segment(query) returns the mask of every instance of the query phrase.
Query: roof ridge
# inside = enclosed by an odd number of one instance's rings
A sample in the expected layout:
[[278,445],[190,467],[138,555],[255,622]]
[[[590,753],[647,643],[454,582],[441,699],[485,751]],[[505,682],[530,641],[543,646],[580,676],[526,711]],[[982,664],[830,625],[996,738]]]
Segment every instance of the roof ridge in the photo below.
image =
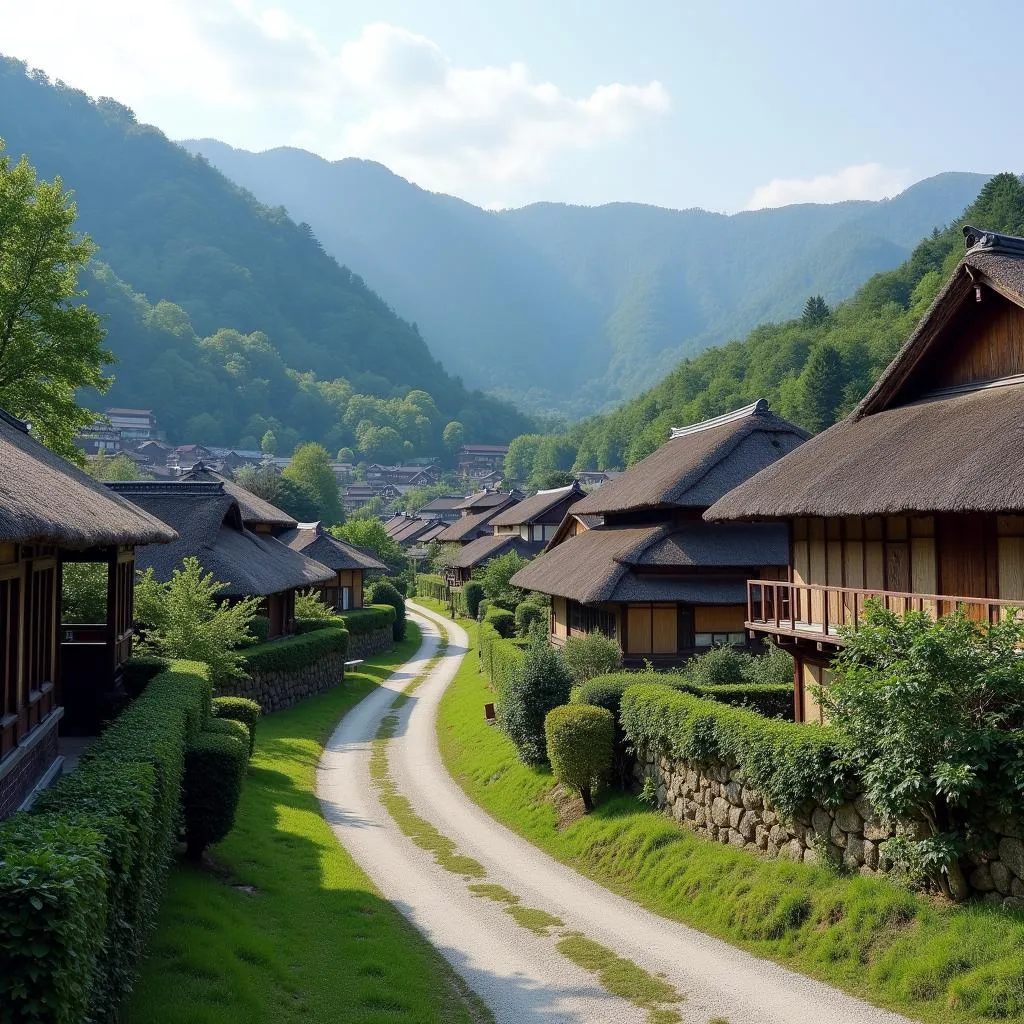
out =
[[965,255],[969,255],[977,251],[996,252],[1024,258],[1024,238],[968,225],[964,225],[962,229],[965,243]]
[[28,421],[23,420],[4,409],[0,407],[0,418],[8,424],[26,434],[30,434],[30,425]]
[[140,481],[114,481],[104,482],[107,488],[118,493],[190,493],[207,494],[226,493],[223,481],[147,480]]
[[762,398],[742,408],[687,426],[671,428],[670,440],[690,435],[722,425],[752,416],[766,415],[769,411],[769,404],[766,399]]

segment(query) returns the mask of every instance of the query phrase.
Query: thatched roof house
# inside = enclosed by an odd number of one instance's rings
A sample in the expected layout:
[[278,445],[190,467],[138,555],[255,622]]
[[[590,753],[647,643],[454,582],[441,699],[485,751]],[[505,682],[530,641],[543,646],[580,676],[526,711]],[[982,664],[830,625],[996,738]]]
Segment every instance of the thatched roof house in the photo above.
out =
[[294,529],[297,524],[292,516],[203,463],[199,462],[180,477],[180,481],[220,483],[224,491],[233,497],[238,504],[245,526],[249,529],[258,532],[278,533],[283,530]]
[[569,635],[598,628],[618,638],[626,658],[677,661],[713,644],[744,645],[746,579],[749,575],[781,571],[787,556],[786,530],[764,525],[708,525],[700,515],[730,487],[796,448],[808,437],[804,431],[771,413],[762,400],[732,413],[676,430],[660,449],[593,493],[574,501],[543,554],[512,578],[515,586],[548,594],[553,597],[552,638],[557,645]]

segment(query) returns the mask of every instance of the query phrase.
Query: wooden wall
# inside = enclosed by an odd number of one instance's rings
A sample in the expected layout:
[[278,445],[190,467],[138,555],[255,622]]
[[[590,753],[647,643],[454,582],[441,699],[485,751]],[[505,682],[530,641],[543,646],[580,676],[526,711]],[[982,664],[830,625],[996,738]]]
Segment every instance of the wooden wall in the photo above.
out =
[[694,611],[694,631],[716,633],[743,632],[745,628],[746,610],[745,605],[723,605],[721,606],[695,606]]
[[565,599],[557,596],[552,598],[552,635],[563,640],[568,634],[568,624],[567,603]]

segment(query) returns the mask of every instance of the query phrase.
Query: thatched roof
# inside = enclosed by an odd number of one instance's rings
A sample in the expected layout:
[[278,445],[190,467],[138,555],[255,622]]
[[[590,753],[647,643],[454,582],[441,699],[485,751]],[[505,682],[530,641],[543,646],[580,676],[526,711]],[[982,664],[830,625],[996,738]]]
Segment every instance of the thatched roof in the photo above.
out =
[[185,481],[200,482],[218,482],[222,484],[225,491],[237,501],[245,524],[250,527],[263,525],[273,528],[295,528],[296,520],[284,511],[199,461],[178,479]]
[[731,489],[801,444],[808,436],[805,431],[770,412],[764,399],[726,415],[672,431],[674,435],[659,449],[573,506],[573,514],[615,514],[644,509],[705,508]]
[[153,568],[157,579],[166,582],[187,557],[196,557],[204,569],[225,585],[222,596],[262,596],[331,581],[336,573],[326,566],[290,548],[272,536],[255,533],[245,528],[237,500],[218,482],[114,482],[106,485],[118,494],[128,496],[138,505],[176,528],[180,537],[176,542],[157,548],[146,548],[137,555],[136,564],[139,569]]
[[[516,586],[589,604],[613,601],[671,600],[710,603],[734,603],[736,580],[708,577],[711,582],[699,578],[699,570],[754,569],[772,565],[785,565],[788,560],[788,539],[785,527],[756,525],[714,526],[693,520],[683,524],[664,523],[642,526],[597,526],[550,547],[511,579]],[[737,577],[743,589],[746,572]]]
[[389,567],[369,552],[340,540],[324,530],[320,522],[314,523],[301,523],[294,529],[286,531],[277,537],[281,542],[335,571],[360,570],[390,573]]
[[433,520],[435,525],[420,535],[417,539],[417,544],[428,544],[439,537],[447,528],[450,524],[442,520]]
[[445,530],[436,536],[437,540],[444,543],[452,542],[465,543],[474,539],[482,533],[490,532],[490,525],[495,515],[499,512],[501,508],[490,508],[483,511],[471,514],[447,526]]
[[465,496],[450,495],[437,497],[420,507],[417,512],[421,514],[425,512],[448,512],[458,509],[461,504],[466,500]]
[[1024,377],[921,394],[918,384],[929,365],[949,358],[948,346],[957,344],[957,326],[976,308],[975,286],[984,285],[1024,307],[1024,240],[989,235],[967,228],[968,242],[989,239],[971,247],[902,349],[856,410],[849,416],[724,496],[706,512],[708,520],[767,519],[800,516],[857,516],[907,513],[1024,511],[1024,421]]
[[390,534],[391,538],[401,545],[414,543],[426,532],[433,529],[435,524],[433,520],[421,519],[417,517],[408,517],[405,524]]
[[119,496],[109,492],[104,485],[52,452],[31,435],[27,424],[0,408],[0,542],[53,544],[76,550],[123,543],[132,544],[168,543],[176,539],[177,533],[163,522]]
[[453,506],[455,509],[479,511],[502,507],[521,498],[521,493],[514,491],[505,492],[499,491],[482,490],[469,496]]
[[536,522],[563,503],[571,504],[583,498],[584,492],[577,482],[570,485],[556,489],[540,490],[535,494],[503,510],[491,520],[491,526],[517,526]]
[[543,542],[527,542],[515,534],[491,535],[478,538],[460,549],[457,558],[451,563],[454,568],[472,569],[510,551],[514,550],[526,558],[532,558],[538,554],[543,546]]

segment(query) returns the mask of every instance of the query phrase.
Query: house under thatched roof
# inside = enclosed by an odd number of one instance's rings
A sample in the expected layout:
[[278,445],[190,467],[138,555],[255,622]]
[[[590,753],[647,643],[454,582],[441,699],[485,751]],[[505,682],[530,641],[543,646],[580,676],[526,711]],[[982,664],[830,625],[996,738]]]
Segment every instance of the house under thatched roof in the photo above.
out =
[[491,532],[491,523],[493,519],[501,509],[513,501],[505,495],[505,504],[467,515],[451,524],[442,532],[436,535],[435,539],[443,543],[455,542],[465,544]]
[[1024,417],[1024,241],[965,227],[968,251],[917,327],[878,382],[852,414],[729,492],[709,509],[706,518],[718,520],[862,516],[916,513],[1024,512]]
[[[583,498],[584,492],[577,482],[573,482],[571,485],[554,489],[541,490],[534,494],[499,512],[491,521],[493,527],[509,526],[519,526],[532,523],[539,520],[563,503],[570,505]],[[556,522],[562,517],[558,516]]]
[[343,541],[324,531],[320,522],[298,524],[296,528],[283,533],[277,538],[283,543],[335,571],[358,570],[386,573],[390,572],[389,567],[369,552]]
[[196,557],[205,570],[226,585],[221,593],[226,597],[265,596],[331,581],[335,576],[335,571],[295,550],[271,536],[252,532],[245,527],[238,502],[219,481],[185,482],[144,481],[140,482],[116,482],[107,485],[114,493],[128,498],[154,516],[172,525],[179,533],[177,542],[158,547],[142,549],[136,564],[142,570],[152,567],[157,580],[166,581],[187,557]]
[[483,536],[461,547],[451,565],[453,569],[471,570],[480,566],[494,558],[514,550],[525,558],[532,558],[538,554],[543,546],[543,542],[532,542],[523,540],[518,534],[505,534]]
[[55,544],[72,550],[121,544],[165,544],[177,540],[175,530],[146,510],[107,490],[105,486],[48,449],[30,434],[28,424],[0,409],[0,542]]
[[199,462],[179,478],[183,481],[200,482],[213,482],[222,484],[224,491],[231,495],[238,503],[244,524],[250,528],[265,527],[273,531],[281,529],[292,529],[297,525],[295,519],[284,511],[201,462]]

